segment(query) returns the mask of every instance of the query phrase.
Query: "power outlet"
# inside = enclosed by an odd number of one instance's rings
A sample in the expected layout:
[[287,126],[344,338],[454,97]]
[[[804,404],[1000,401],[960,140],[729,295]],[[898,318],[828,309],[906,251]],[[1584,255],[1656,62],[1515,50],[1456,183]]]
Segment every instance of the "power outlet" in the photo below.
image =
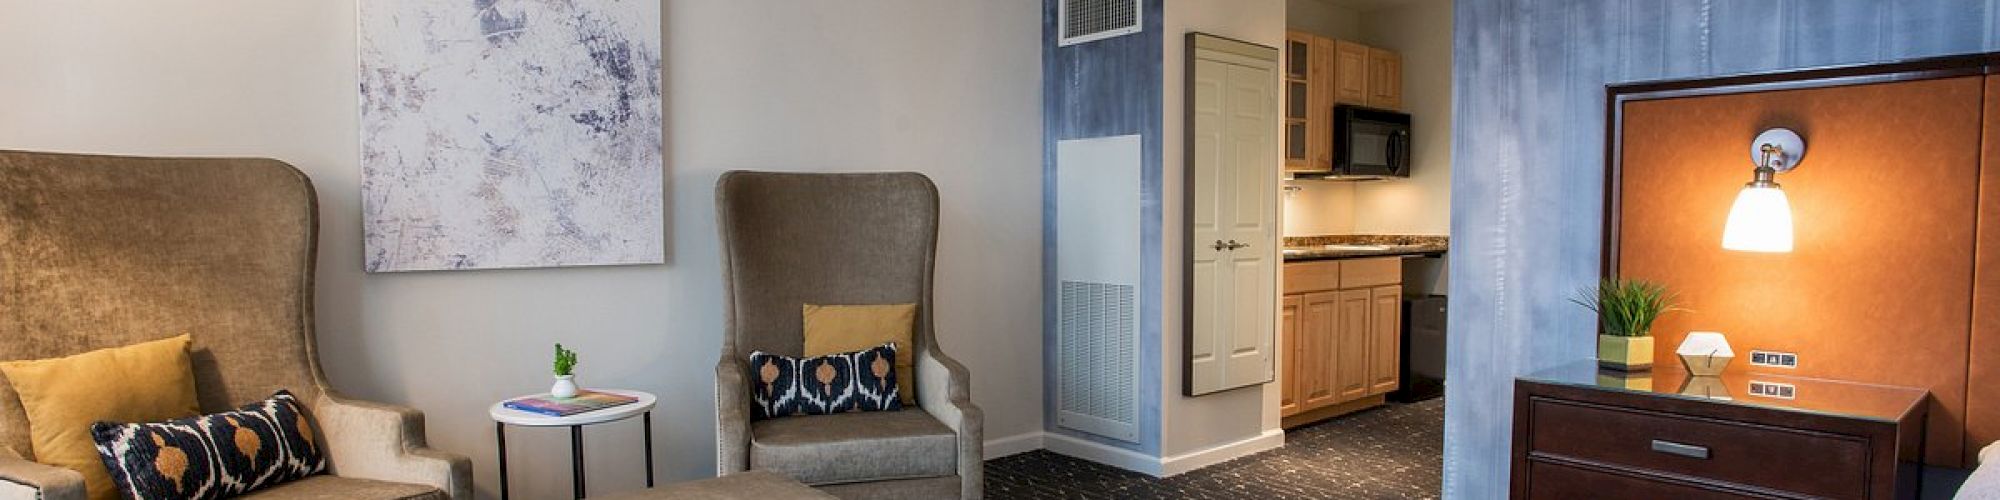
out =
[[1752,396],[1785,399],[1794,399],[1796,396],[1796,387],[1790,384],[1752,380],[1749,383],[1749,391]]
[[1799,360],[1796,353],[1755,350],[1751,350],[1750,355],[1750,363],[1754,366],[1761,366],[1781,368],[1797,368]]

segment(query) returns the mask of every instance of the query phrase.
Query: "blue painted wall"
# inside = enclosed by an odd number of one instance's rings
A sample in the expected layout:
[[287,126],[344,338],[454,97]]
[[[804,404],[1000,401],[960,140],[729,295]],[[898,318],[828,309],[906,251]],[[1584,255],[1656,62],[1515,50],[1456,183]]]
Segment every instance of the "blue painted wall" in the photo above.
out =
[[[1162,0],[1144,0],[1141,33],[1058,48],[1056,23],[1059,0],[1043,0],[1044,233],[1043,262],[1044,300],[1044,426],[1047,431],[1156,456],[1159,452],[1161,432],[1162,364],[1161,310],[1163,297],[1161,256],[1162,186]],[[1059,381],[1056,375],[1057,298],[1056,261],[1055,150],[1057,140],[1140,134],[1143,144],[1141,202],[1141,255],[1133,255],[1141,267],[1139,303],[1139,442],[1127,442],[1061,429],[1055,425]]]
[[1461,0],[1455,5],[1453,196],[1448,368],[1445,479],[1446,498],[1502,498],[1507,495],[1513,377],[1554,364],[1593,357],[1593,317],[1564,300],[1570,292],[1596,279],[1599,260],[1606,84],[1987,51],[2000,47],[2000,5],[1984,0]]

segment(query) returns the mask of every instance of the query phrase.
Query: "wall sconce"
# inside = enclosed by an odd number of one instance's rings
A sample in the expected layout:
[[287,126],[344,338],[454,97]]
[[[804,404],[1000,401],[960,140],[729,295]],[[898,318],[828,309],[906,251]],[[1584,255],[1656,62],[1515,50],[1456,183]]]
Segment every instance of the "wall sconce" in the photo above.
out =
[[1743,187],[1732,206],[1725,225],[1722,245],[1724,249],[1753,252],[1780,253],[1791,252],[1793,248],[1793,221],[1788,199],[1778,183],[1774,181],[1776,174],[1791,171],[1797,167],[1805,152],[1804,140],[1797,134],[1786,128],[1774,128],[1760,133],[1753,142],[1751,151],[1756,167],[1753,171],[1753,180]]

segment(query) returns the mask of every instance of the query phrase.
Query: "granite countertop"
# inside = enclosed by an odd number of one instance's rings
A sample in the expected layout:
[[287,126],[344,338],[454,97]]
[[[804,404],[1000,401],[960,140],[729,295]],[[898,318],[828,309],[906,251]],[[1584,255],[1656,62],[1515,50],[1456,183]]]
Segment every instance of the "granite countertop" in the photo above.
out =
[[1440,256],[1449,250],[1448,236],[1378,235],[1326,235],[1328,236],[1284,237],[1283,260],[1289,262],[1392,256]]

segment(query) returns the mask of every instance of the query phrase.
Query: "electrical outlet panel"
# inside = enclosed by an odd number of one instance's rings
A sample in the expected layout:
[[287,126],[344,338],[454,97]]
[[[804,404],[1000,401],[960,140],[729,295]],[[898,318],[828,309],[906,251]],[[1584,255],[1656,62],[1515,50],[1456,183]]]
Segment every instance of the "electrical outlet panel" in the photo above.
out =
[[1756,350],[1751,350],[1750,355],[1750,365],[1783,368],[1797,368],[1799,360],[1796,353]]
[[1796,399],[1796,387],[1790,384],[1752,380],[1749,384],[1749,395],[1763,397],[1785,399]]

